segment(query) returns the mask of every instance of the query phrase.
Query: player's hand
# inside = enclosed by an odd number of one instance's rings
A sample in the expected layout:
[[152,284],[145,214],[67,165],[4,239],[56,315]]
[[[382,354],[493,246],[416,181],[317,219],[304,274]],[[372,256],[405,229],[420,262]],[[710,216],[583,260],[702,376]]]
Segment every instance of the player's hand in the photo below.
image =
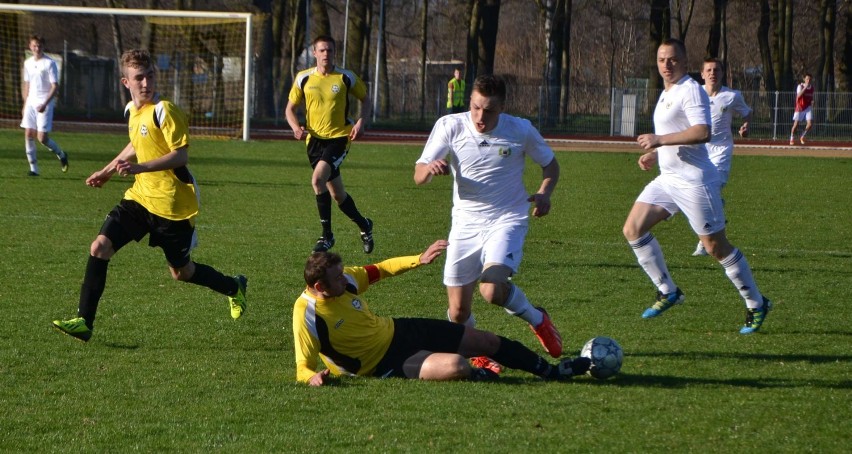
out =
[[644,149],[649,151],[659,147],[660,145],[660,141],[659,137],[655,134],[644,134],[637,137],[637,143]]
[[658,158],[657,151],[653,151],[643,154],[638,160],[638,164],[640,168],[645,171],[651,170],[658,162]]
[[350,141],[353,141],[359,138],[363,135],[364,131],[362,124],[362,119],[359,119],[355,124],[350,132],[349,137]]
[[739,129],[739,135],[744,138],[748,136],[749,132],[749,127],[748,123],[744,123]]
[[294,129],[293,131],[293,135],[296,140],[302,140],[305,134],[305,128],[300,126],[298,129]]
[[526,201],[534,203],[534,207],[532,213],[534,217],[541,217],[547,215],[549,212],[551,207],[550,196],[543,194],[537,193],[530,196]]
[[47,104],[42,104],[38,106],[37,106],[36,110],[40,113],[42,113],[45,111],[46,105]]
[[317,373],[309,379],[308,385],[313,386],[317,386],[315,387],[321,386],[327,383],[330,372],[328,369],[326,369]]
[[99,188],[103,186],[111,177],[112,173],[108,171],[100,170],[90,175],[86,180],[86,184],[91,187]]
[[448,245],[448,241],[444,240],[437,240],[424,251],[420,256],[420,264],[428,264],[441,255]]
[[118,160],[116,164],[115,169],[118,174],[122,176],[128,176],[136,174],[141,173],[143,168],[137,164],[124,160]]
[[426,165],[430,175],[448,175],[450,172],[449,167],[446,161],[442,159],[437,159]]

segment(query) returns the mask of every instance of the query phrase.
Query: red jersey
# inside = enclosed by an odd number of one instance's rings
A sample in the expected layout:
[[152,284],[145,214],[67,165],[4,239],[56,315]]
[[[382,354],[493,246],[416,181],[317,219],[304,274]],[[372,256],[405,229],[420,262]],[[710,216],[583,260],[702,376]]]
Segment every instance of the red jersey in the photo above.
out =
[[811,85],[800,84],[797,89],[797,94],[795,111],[799,112],[803,111],[811,106],[813,101],[814,93],[814,87]]

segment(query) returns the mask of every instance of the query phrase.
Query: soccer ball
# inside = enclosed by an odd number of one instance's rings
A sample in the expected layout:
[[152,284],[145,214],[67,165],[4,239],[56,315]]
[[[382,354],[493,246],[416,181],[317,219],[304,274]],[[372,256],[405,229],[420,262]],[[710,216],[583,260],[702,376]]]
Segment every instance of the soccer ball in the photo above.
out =
[[622,365],[623,357],[623,351],[619,344],[613,339],[603,336],[599,336],[589,340],[583,347],[581,351],[580,356],[591,359],[591,365],[588,373],[595,378],[600,379],[606,379],[618,373]]

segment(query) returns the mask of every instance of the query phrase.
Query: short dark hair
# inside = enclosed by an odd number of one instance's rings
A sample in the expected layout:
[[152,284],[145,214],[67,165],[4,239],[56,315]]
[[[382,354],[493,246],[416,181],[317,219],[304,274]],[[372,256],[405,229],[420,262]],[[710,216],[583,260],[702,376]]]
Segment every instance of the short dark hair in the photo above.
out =
[[714,63],[719,64],[720,68],[724,71],[725,67],[725,64],[720,60],[716,58],[712,57],[708,58],[705,58],[702,65],[702,71],[703,69],[705,64],[710,63]]
[[315,283],[320,282],[326,285],[327,270],[342,263],[342,259],[339,254],[331,252],[313,252],[308,258],[305,265],[304,274],[304,278],[307,285],[312,287]]
[[670,38],[663,41],[660,45],[660,47],[665,46],[670,46],[675,48],[677,53],[678,51],[682,56],[687,57],[687,53],[686,48],[684,42],[678,39]]
[[809,73],[806,72],[803,77],[804,79],[804,77],[808,77],[813,78],[813,76]]
[[314,47],[317,43],[321,42],[325,42],[329,43],[333,46],[332,47],[336,49],[336,43],[334,39],[330,36],[328,35],[318,35],[312,42],[312,47]]
[[41,35],[37,34],[33,34],[29,36],[28,43],[33,41],[37,41],[41,44],[44,45],[45,41],[44,37]]
[[121,73],[125,75],[124,68],[140,68],[147,69],[151,68],[156,69],[154,62],[151,55],[147,49],[132,49],[124,52],[121,56],[120,62],[121,64]]
[[506,85],[504,80],[498,76],[491,74],[477,76],[473,85],[473,90],[483,96],[488,97],[497,97],[501,103],[505,102],[506,94]]

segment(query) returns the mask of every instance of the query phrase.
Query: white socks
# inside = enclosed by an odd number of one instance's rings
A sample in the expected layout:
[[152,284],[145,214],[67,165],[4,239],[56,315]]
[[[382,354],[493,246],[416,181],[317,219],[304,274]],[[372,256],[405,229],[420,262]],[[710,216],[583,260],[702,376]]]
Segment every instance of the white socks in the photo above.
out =
[[723,267],[726,274],[744,299],[748,308],[760,308],[763,304],[763,298],[755,282],[749,265],[745,257],[739,249],[735,248],[729,256],[719,262]]
[[534,327],[538,327],[543,322],[543,313],[531,305],[523,291],[518,287],[510,282],[510,292],[504,305],[503,306],[507,313],[521,318]]
[[651,232],[648,232],[638,239],[633,241],[628,241],[636,256],[640,265],[661,293],[666,294],[673,292],[677,288],[669,274],[661,248],[658,242]]
[[33,138],[25,138],[25,149],[28,161],[30,166],[30,170],[35,173],[39,173],[37,162],[37,155],[36,140]]

